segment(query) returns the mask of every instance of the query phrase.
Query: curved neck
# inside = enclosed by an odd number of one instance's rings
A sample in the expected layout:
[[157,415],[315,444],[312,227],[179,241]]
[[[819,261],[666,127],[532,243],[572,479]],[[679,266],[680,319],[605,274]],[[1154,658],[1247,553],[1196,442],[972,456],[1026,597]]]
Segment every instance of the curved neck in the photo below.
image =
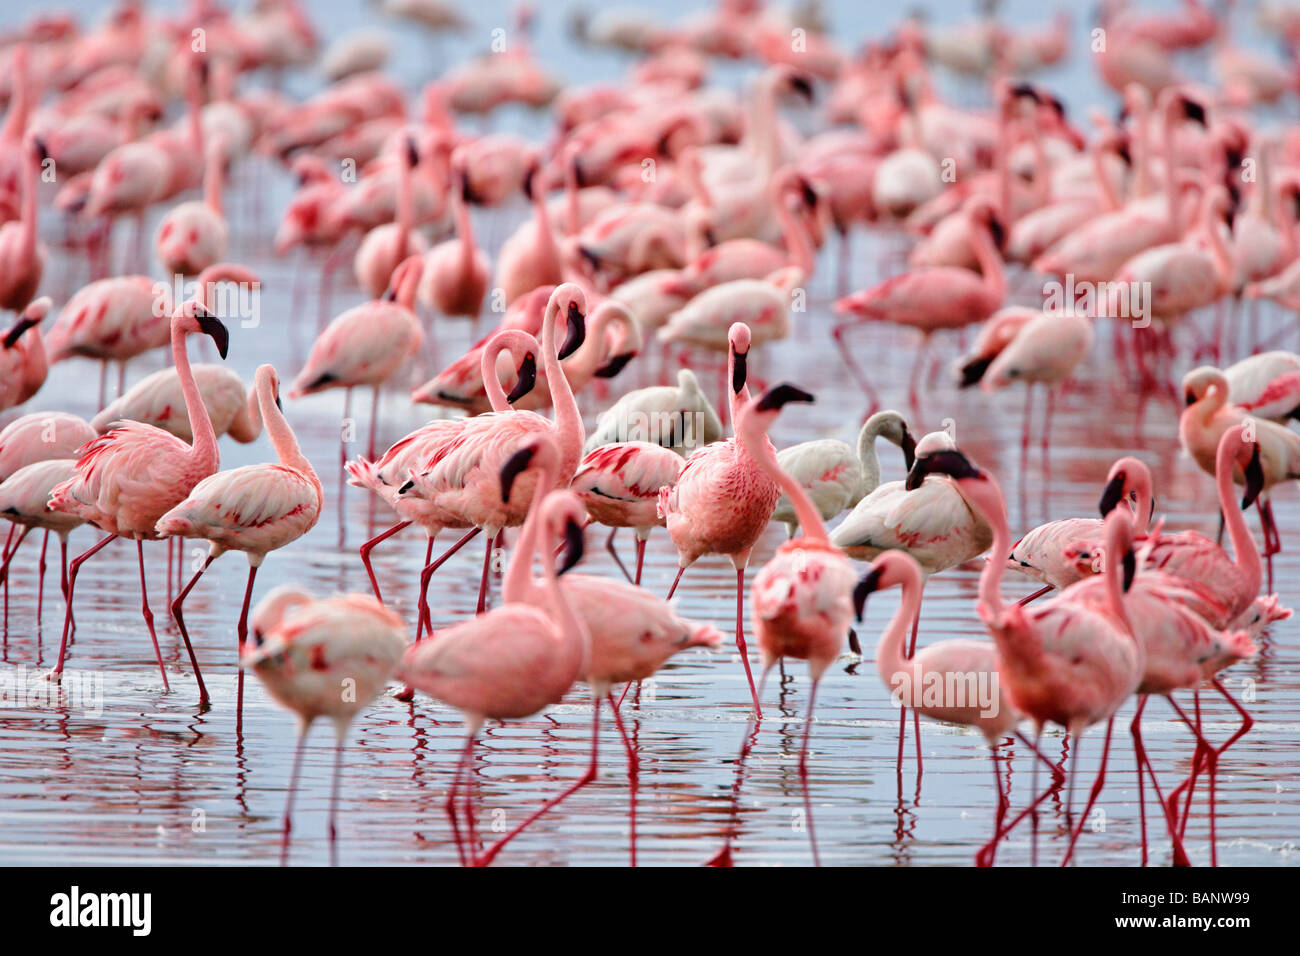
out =
[[808,236],[798,218],[784,200],[786,193],[786,189],[780,189],[776,197],[776,216],[781,225],[786,247],[791,263],[801,269],[805,275],[810,275],[814,272],[815,254]]
[[471,215],[463,195],[463,172],[458,171],[453,185],[452,200],[462,265],[467,275],[471,270],[477,250]]
[[182,391],[193,438],[192,458],[208,473],[215,472],[219,465],[219,454],[215,432],[192,371],[187,353],[186,342],[189,332],[174,324],[171,337],[173,359]]
[[[504,603],[529,603],[537,601],[537,588],[532,572],[533,563],[538,543],[538,537],[543,521],[541,513],[542,504],[557,478],[557,465],[554,454],[546,450],[541,450],[537,464],[540,474],[529,510],[502,582],[502,599]],[[547,554],[544,563],[554,578],[553,564]]]
[[493,412],[507,412],[512,410],[506,393],[502,385],[497,370],[500,353],[508,350],[514,353],[515,348],[536,353],[541,350],[536,340],[528,333],[515,329],[507,329],[494,334],[484,346],[480,358],[480,369],[485,391]]
[[992,477],[987,475],[981,479],[964,479],[956,482],[956,486],[963,498],[976,514],[991,526],[993,533],[993,542],[991,548],[992,559],[987,562],[981,574],[979,584],[980,606],[996,616],[1006,608],[1001,595],[1001,584],[1007,561],[998,559],[1010,553],[1010,536],[1005,507],[1001,491]]
[[556,327],[558,319],[559,305],[549,303],[543,325],[542,356],[555,415],[555,424],[562,455],[565,460],[570,460],[576,465],[581,456],[585,433],[581,417],[574,395],[557,356]]
[[879,461],[875,448],[875,442],[879,435],[879,424],[869,421],[863,425],[859,433],[857,445],[857,452],[862,468],[862,484],[864,495],[869,494],[880,485],[881,473]]
[[[561,585],[555,569],[554,541],[549,539],[543,542],[547,552],[543,553],[542,570],[545,595],[540,588],[533,588],[533,603],[545,612],[550,613],[565,637],[565,645],[569,652],[578,656],[580,676],[586,677],[589,664],[591,643],[590,632],[584,620],[575,613],[568,597]],[[608,693],[608,686],[592,688],[599,692]],[[543,497],[539,487],[538,498]]]
[[921,606],[923,581],[919,566],[902,553],[886,552],[877,561],[882,574],[896,570],[901,571],[901,596],[899,605],[877,644],[876,657],[877,670],[887,689],[894,691],[894,676],[900,672],[908,672],[911,665],[905,654],[904,647],[912,622],[917,619]]
[[[537,225],[537,252],[548,270],[558,277],[561,273],[561,264],[560,253],[551,221],[546,191],[539,185],[540,173],[534,176],[533,192],[534,212]],[[576,218],[576,210],[572,210],[570,214]]]
[[1221,440],[1216,455],[1216,482],[1221,508],[1234,552],[1234,563],[1247,579],[1245,590],[1257,595],[1262,584],[1262,565],[1257,545],[1248,528],[1235,492],[1233,476],[1237,443],[1230,440]]
[[405,258],[409,234],[412,227],[412,172],[405,144],[403,142],[398,159],[397,204],[395,221],[398,233],[396,241],[397,252],[395,262]]
[[16,51],[11,62],[14,75],[13,95],[3,128],[0,132],[0,140],[8,142],[20,142],[26,129],[30,110],[29,77],[28,62],[29,54],[24,46]]
[[321,493],[321,484],[315,471],[310,462],[302,453],[292,430],[275,400],[274,389],[269,379],[259,379],[257,393],[259,408],[266,432],[275,450],[281,464],[305,474],[315,486],[319,497]]
[[1234,262],[1231,253],[1225,243],[1219,224],[1213,192],[1207,191],[1203,197],[1203,207],[1201,213],[1201,227],[1215,262],[1219,280],[1226,285],[1231,284],[1234,271]]
[[1005,297],[1005,280],[1001,258],[994,246],[991,236],[986,228],[979,226],[974,231],[974,253],[983,277],[982,283],[991,297],[1000,303]]
[[1009,101],[1001,105],[998,111],[998,142],[995,156],[999,213],[1008,229],[1012,224],[1012,186],[1010,164],[1011,143],[1010,138],[1011,130],[1010,113],[1011,105]]

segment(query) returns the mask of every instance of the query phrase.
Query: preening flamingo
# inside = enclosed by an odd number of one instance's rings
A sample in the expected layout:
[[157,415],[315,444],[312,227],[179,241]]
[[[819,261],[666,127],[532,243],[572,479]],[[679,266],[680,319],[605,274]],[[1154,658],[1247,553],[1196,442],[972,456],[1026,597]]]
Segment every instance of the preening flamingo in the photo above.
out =
[[299,732],[291,773],[282,829],[281,864],[287,863],[292,812],[307,734],[316,717],[329,718],[335,728],[335,756],[331,790],[328,829],[331,865],[337,864],[336,817],[345,738],[354,718],[378,696],[397,667],[407,646],[406,628],[401,618],[367,595],[351,594],[315,600],[306,591],[283,585],[266,594],[252,614],[252,641],[241,646],[240,675],[251,669],[263,683],[271,697],[298,716]]
[[[228,347],[228,329],[194,300],[177,306],[172,318],[172,351],[194,437],[192,445],[161,429],[141,423],[124,422],[80,448],[74,476],[54,488],[48,503],[49,509],[81,517],[107,534],[97,543],[69,564],[66,611],[58,661],[50,677],[55,680],[61,678],[71,623],[75,583],[80,566],[118,536],[136,540],[142,599],[142,612],[154,646],[165,690],[169,687],[157,641],[145,583],[143,542],[158,538],[155,529],[158,519],[187,496],[194,486],[220,467],[217,440],[192,374],[186,350],[186,339],[195,332],[211,336],[223,358]],[[187,639],[186,646],[198,680],[196,659]]]
[[651,386],[631,391],[622,396],[597,417],[596,425],[588,436],[585,447],[588,452],[608,444],[631,441],[647,441],[669,448],[682,455],[720,439],[723,434],[722,424],[710,400],[704,393],[694,372],[689,367],[678,370],[676,386]]
[[[209,542],[209,555],[171,604],[171,613],[183,635],[187,633],[182,613],[184,600],[213,561],[229,550],[243,551],[248,559],[249,573],[236,633],[239,655],[243,654],[252,591],[256,574],[266,554],[304,536],[317,522],[324,501],[319,477],[300,449],[280,407],[278,374],[270,364],[258,367],[254,386],[262,420],[277,456],[278,462],[246,466],[212,474],[196,484],[187,497],[161,517],[154,528],[158,536],[202,539]],[[209,699],[195,665],[203,705]],[[242,670],[236,712],[242,713]]]

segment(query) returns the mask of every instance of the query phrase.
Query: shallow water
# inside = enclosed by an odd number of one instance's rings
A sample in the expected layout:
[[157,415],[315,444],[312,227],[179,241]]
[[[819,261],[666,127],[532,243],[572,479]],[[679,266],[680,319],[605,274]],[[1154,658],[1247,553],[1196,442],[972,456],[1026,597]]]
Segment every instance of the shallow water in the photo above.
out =
[[[214,702],[202,713],[179,635],[165,618],[165,545],[147,545],[150,596],[173,692],[165,694],[141,620],[134,546],[116,542],[84,567],[77,592],[78,629],[68,668],[102,683],[102,707],[73,698],[0,712],[0,863],[275,863],[295,726],[250,679],[240,734],[234,723],[234,632],[247,566],[233,553],[215,564],[187,601],[186,615]],[[1020,438],[1025,392],[958,393],[943,368],[916,412],[904,406],[915,339],[906,331],[864,327],[852,335],[886,402],[906,411],[918,435],[952,418],[961,447],[1002,481],[1015,535],[1050,517],[1092,513],[1110,461],[1134,451],[1151,464],[1167,527],[1215,532],[1213,482],[1179,452],[1173,404],[1135,399],[1117,379],[1109,329],[1102,331],[1076,388],[1057,403],[1046,459],[1035,442],[1022,466]],[[896,768],[898,716],[868,659],[852,676],[836,666],[819,689],[808,779],[823,862],[843,864],[967,864],[990,832],[996,797],[983,738],[949,726],[922,723],[924,773],[919,782],[910,736],[901,775]],[[716,655],[692,651],[673,660],[622,712],[640,757],[639,863],[695,865],[714,853],[731,820],[735,760],[750,702],[739,660],[731,646]],[[358,718],[346,753],[338,849],[343,863],[455,863],[443,804],[462,736],[457,714],[423,697],[408,705],[384,696]],[[1219,861],[1270,866],[1299,859],[1300,810],[1293,767],[1300,716],[1300,627],[1293,619],[1272,628],[1257,659],[1227,671],[1225,683],[1236,694],[1253,693],[1254,729],[1222,759],[1218,793]],[[287,380],[297,371],[316,327],[316,263],[270,257],[267,241],[286,195],[284,176],[245,166],[232,189],[233,258],[254,267],[264,280],[259,327],[232,325],[229,363],[249,381],[257,364],[272,360]],[[769,681],[761,730],[744,778],[737,810],[736,862],[761,865],[804,864],[810,860],[797,763],[809,688],[802,663]],[[480,832],[511,825],[583,772],[589,753],[590,699],[581,687],[544,716],[485,730],[472,767]],[[265,561],[256,591],[291,581],[317,593],[368,588],[355,546],[389,519],[355,488],[346,495],[347,545],[338,547],[337,464],[341,394],[285,402],[287,414],[326,485],[326,511],[313,533]],[[798,382],[818,395],[815,407],[791,406],[773,433],[778,446],[823,435],[852,440],[865,407],[828,337],[836,256],[831,241],[791,341],[751,358],[756,378]],[[620,741],[608,719],[602,728],[600,778],[522,835],[500,858],[502,864],[619,864],[627,859],[627,773]],[[0,655],[0,679],[35,678],[54,663],[62,618],[53,543],[40,628],[36,623],[35,537],[14,565]],[[1108,785],[1080,843],[1079,863],[1132,865],[1139,861],[1138,812],[1128,727],[1132,705],[1117,720]],[[319,726],[310,740],[294,822],[292,861],[323,864],[333,738]],[[928,584],[920,641],[984,634],[972,607],[978,570],[972,566],[940,574]],[[384,395],[379,444],[385,446],[426,419],[404,392],[471,341],[468,323],[440,322],[436,348]],[[732,632],[735,576],[724,558],[705,558],[687,573],[679,590],[682,612]],[[1169,787],[1190,770],[1191,736],[1162,701],[1150,704],[1143,731],[1162,786]],[[448,624],[472,613],[482,552],[475,541],[433,577],[435,622]],[[409,531],[375,551],[384,596],[409,618],[424,541]],[[55,407],[86,415],[95,411],[97,370],[75,360],[57,367],[30,410]],[[1275,561],[1276,588],[1287,602],[1297,601],[1297,551],[1287,541],[1300,513],[1294,488],[1275,495],[1286,550]],[[854,236],[853,286],[859,288],[896,269],[897,239]],[[662,530],[649,540],[645,583],[666,592],[677,562]],[[1045,804],[1040,845],[1042,861],[1058,861],[1064,846],[1064,795]],[[86,273],[52,245],[46,289],[60,306]],[[897,606],[895,591],[873,598],[859,633],[868,652]],[[527,211],[521,201],[477,220],[493,251]],[[660,358],[655,347],[612,382],[615,393],[659,380]],[[1232,732],[1236,714],[1213,693],[1201,695],[1208,736],[1219,741]],[[1186,843],[1194,863],[1208,862],[1204,787],[1200,787]],[[1083,739],[1075,796],[1077,810],[1101,753],[1100,727]],[[269,459],[270,444],[238,445],[222,440],[223,467]],[[1017,745],[1012,766],[1012,807],[1025,805],[1032,764]],[[1058,81],[1086,101],[1096,86],[1079,56]],[[1190,342],[1212,325],[1207,314],[1180,331],[1178,374],[1192,366]],[[1002,863],[1029,862],[1029,830],[1021,829],[998,856]],[[618,574],[593,531],[584,571]],[[369,397],[356,396],[356,454],[368,441]],[[774,524],[755,552],[750,577],[785,535]],[[1293,327],[1294,317],[1270,310],[1261,318],[1265,337]],[[592,76],[617,75],[618,57],[591,53]],[[534,118],[508,111],[496,127],[540,130]],[[543,10],[542,39],[562,50],[561,26]],[[957,352],[957,336],[939,336],[933,354],[946,364]],[[1152,862],[1168,862],[1167,839],[1151,824]],[[163,365],[163,355],[132,363],[130,382]],[[407,55],[403,73],[414,82],[428,72],[427,61]],[[886,480],[902,476],[898,455],[882,443]],[[333,312],[362,299],[357,290],[339,288]],[[1010,575],[1008,595],[1028,593],[1031,583]],[[257,183],[267,190],[259,213],[247,199]],[[1049,732],[1043,749],[1059,757],[1064,740]],[[585,395],[588,424],[606,399]],[[96,537],[79,529],[72,548],[84,551]],[[339,30],[360,14],[340,4]],[[562,59],[556,69],[576,77],[577,64]]]

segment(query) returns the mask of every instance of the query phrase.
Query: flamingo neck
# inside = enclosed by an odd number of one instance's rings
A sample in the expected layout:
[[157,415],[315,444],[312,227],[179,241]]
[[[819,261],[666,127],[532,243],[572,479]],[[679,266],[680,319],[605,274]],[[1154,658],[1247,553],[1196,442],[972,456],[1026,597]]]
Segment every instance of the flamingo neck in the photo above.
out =
[[[542,331],[542,358],[552,402],[557,440],[561,450],[562,459],[575,467],[580,459],[585,438],[585,432],[574,394],[557,355],[556,331],[559,309],[558,303],[548,303]],[[563,478],[566,485],[572,474]],[[551,490],[552,485],[546,485],[545,490]]]
[[193,375],[187,353],[186,340],[189,333],[183,329],[174,328],[171,337],[173,360],[181,387],[193,438],[191,455],[197,466],[207,474],[215,472],[219,466],[219,454],[215,432],[199,389]]
[[[502,582],[502,599],[504,603],[527,603],[540,604],[541,596],[532,572],[540,527],[543,523],[541,512],[542,504],[557,478],[557,469],[553,454],[541,451],[538,466],[540,473],[533,498]],[[554,578],[553,564],[549,555],[544,555],[544,567],[550,571],[550,578]]]
[[269,379],[258,381],[257,393],[258,407],[267,434],[281,464],[304,474],[316,488],[318,499],[322,496],[322,484],[310,462],[302,453],[292,430],[276,402],[273,387]]
[[398,158],[397,204],[395,221],[397,226],[396,253],[395,261],[400,262],[406,255],[408,238],[413,222],[412,204],[413,200],[412,171],[403,145],[402,154]]
[[506,330],[496,333],[483,348],[480,357],[480,369],[485,391],[493,412],[508,412],[513,410],[501,382],[497,369],[500,354],[516,346],[536,352],[540,350],[537,341],[526,333],[519,330]]
[[991,237],[987,229],[981,227],[975,230],[973,251],[980,266],[983,279],[982,283],[990,298],[999,303],[1005,298],[1006,287],[1001,258],[995,248]]
[[[537,184],[538,177],[534,177],[534,205],[537,234],[537,251],[545,267],[546,271],[558,278],[561,274],[560,252],[553,229],[546,195]],[[576,217],[576,209],[571,211],[571,215]]]
[[1234,563],[1247,579],[1243,591],[1258,595],[1262,582],[1262,565],[1257,545],[1246,524],[1245,518],[1236,495],[1233,482],[1235,443],[1221,440],[1216,453],[1216,483],[1221,508],[1234,552]]
[[981,574],[979,584],[979,596],[981,608],[996,617],[1006,609],[1001,593],[1001,585],[1007,562],[1002,558],[1010,552],[1010,535],[1002,492],[990,475],[982,479],[963,479],[956,482],[956,486],[963,498],[976,514],[991,526],[993,533],[993,542],[991,548],[992,559],[987,562]]
[[894,678],[896,674],[909,672],[911,664],[905,655],[904,647],[912,623],[920,613],[923,585],[923,581],[918,565],[904,555],[887,552],[879,559],[882,574],[900,573],[901,596],[900,603],[878,643],[876,653],[877,671],[888,690],[894,691]]
[[30,112],[30,84],[27,53],[24,48],[21,53],[15,53],[13,64],[14,76],[13,98],[0,135],[0,140],[11,143],[20,142],[26,129]]
[[471,216],[461,190],[454,188],[452,200],[462,265],[466,275],[471,271],[476,255],[477,249]]
[[1174,174],[1176,167],[1175,163],[1174,132],[1178,126],[1174,118],[1176,107],[1171,99],[1170,107],[1165,110],[1163,140],[1165,167],[1165,188],[1168,211],[1167,219],[1170,233],[1175,236],[1181,236],[1181,215],[1177,177]]
[[1095,181],[1108,211],[1114,211],[1120,208],[1121,204],[1120,199],[1108,174],[1105,160],[1106,152],[1098,146],[1094,145],[1092,152],[1092,162]]
[[821,516],[804,487],[780,466],[773,447],[758,415],[751,408],[742,416],[737,432],[737,441],[740,446],[769,477],[776,483],[791,502],[799,522],[802,538],[829,545],[829,539]]
[[790,262],[802,270],[806,276],[814,272],[815,254],[808,236],[802,224],[783,199],[785,192],[784,187],[776,192],[776,216],[781,225]]
[[875,443],[880,433],[879,424],[869,421],[863,425],[859,433],[857,445],[857,454],[862,467],[862,488],[864,496],[871,493],[879,486],[881,478],[881,472],[879,460],[875,447]]

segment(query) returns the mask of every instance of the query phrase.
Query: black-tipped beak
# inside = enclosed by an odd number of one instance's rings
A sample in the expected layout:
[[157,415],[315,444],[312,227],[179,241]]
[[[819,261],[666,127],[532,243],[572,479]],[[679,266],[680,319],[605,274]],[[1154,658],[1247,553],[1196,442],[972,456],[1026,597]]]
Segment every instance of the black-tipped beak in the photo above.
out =
[[229,332],[226,326],[215,316],[205,310],[201,309],[196,312],[195,317],[202,332],[210,336],[216,345],[219,354],[223,360],[227,357],[229,342]]
[[[868,596],[878,589],[881,572],[879,568],[873,567],[856,584],[853,591],[853,603],[857,620],[861,622]],[[856,653],[861,653],[859,649]]]
[[1122,589],[1126,594],[1130,589],[1133,582],[1136,570],[1136,556],[1131,547],[1125,551],[1122,562]]
[[814,101],[814,91],[812,82],[809,78],[801,74],[796,74],[790,78],[790,85],[791,89],[800,95],[810,103]]
[[915,462],[915,455],[916,441],[909,431],[904,427],[902,439],[900,445],[903,455],[906,469],[910,471]]
[[534,180],[538,173],[537,167],[533,167],[525,176],[522,185],[523,191],[526,197],[530,202],[534,199],[535,193],[535,185]]
[[564,532],[565,543],[563,560],[557,570],[557,575],[563,575],[579,563],[584,553],[584,536],[582,527],[576,522],[570,519],[566,521]]
[[594,372],[595,377],[604,378],[612,378],[618,375],[626,366],[637,353],[633,352],[628,352],[613,357]]
[[759,400],[756,407],[758,411],[780,410],[785,404],[792,402],[814,403],[815,399],[813,395],[793,385],[786,383],[782,383],[768,390]]
[[579,349],[585,340],[586,333],[585,326],[585,317],[578,307],[576,303],[571,302],[568,307],[567,316],[568,329],[565,341],[558,353],[558,358],[562,360],[567,358]]
[[742,353],[733,349],[733,364],[732,385],[733,393],[738,394],[744,389],[747,377],[747,353]]
[[810,209],[815,209],[818,202],[818,194],[807,179],[800,177],[800,185],[803,202]]
[[400,486],[397,493],[399,495],[404,495],[414,487],[414,480],[408,480]]
[[3,340],[3,345],[5,349],[13,348],[27,331],[39,324],[38,320],[27,318],[19,318],[15,325],[8,331]]
[[1197,102],[1184,97],[1181,104],[1183,112],[1184,118],[1190,121],[1195,122],[1203,127],[1207,127],[1207,121],[1206,112],[1204,106]]
[[405,144],[405,153],[408,166],[412,168],[416,167],[419,163],[419,153],[413,138],[407,137]]
[[1042,103],[1042,98],[1036,88],[1027,83],[1014,84],[1010,91],[1014,97],[1021,98],[1027,98],[1031,100],[1035,103]]
[[527,394],[535,387],[537,373],[536,356],[531,352],[527,352],[524,357],[522,362],[517,371],[517,381],[507,397],[508,403],[513,403]]
[[1241,506],[1243,510],[1249,508],[1256,500],[1264,488],[1265,478],[1260,457],[1260,446],[1257,441],[1253,446],[1250,460],[1245,470],[1245,493],[1243,497]]
[[974,358],[961,366],[959,384],[959,388],[967,388],[979,383],[993,361],[992,357]]
[[477,194],[470,183],[467,175],[462,172],[460,177],[461,181],[461,196],[465,203],[472,204],[478,204],[480,200]]
[[283,413],[283,406],[278,386],[275,392],[275,403],[277,408]]
[[37,151],[39,159],[42,163],[49,159],[49,153],[47,145],[43,138],[37,136],[33,138],[33,144]]
[[536,453],[535,447],[527,446],[514,453],[501,468],[500,477],[502,501],[508,503],[512,487],[517,476],[530,465]]
[[929,474],[943,474],[956,479],[981,477],[982,473],[958,450],[945,450],[917,458],[906,479],[906,490],[914,490],[920,486]]
[[1127,476],[1121,471],[1113,477],[1104,488],[1099,504],[1100,513],[1103,518],[1109,515],[1112,510],[1124,499],[1123,491]]
[[1004,250],[1006,242],[1007,232],[1003,223],[997,216],[990,216],[988,222],[988,226],[991,237],[997,249]]
[[852,628],[850,628],[847,635],[848,643],[851,652],[862,657],[862,648],[856,631]]

